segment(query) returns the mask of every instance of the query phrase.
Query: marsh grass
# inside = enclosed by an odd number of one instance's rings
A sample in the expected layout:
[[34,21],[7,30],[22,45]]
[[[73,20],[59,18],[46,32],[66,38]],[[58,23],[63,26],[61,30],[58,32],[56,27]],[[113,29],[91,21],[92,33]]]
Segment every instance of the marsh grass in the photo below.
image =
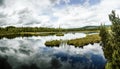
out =
[[46,41],[45,44],[46,46],[51,47],[55,46],[59,46],[61,42],[60,40],[53,40],[51,41]]
[[86,37],[82,38],[75,39],[71,40],[68,40],[67,44],[69,45],[73,45],[77,47],[82,47],[89,44],[99,43],[100,42],[100,38],[98,34],[94,34],[92,35],[87,35]]
[[0,34],[0,39],[5,38],[12,39],[18,37],[25,37],[38,36],[46,36],[55,35],[57,33],[55,32],[21,32],[19,33],[6,33]]
[[[100,41],[100,36],[97,34],[93,34],[91,35],[87,35],[87,36],[83,38],[79,38],[70,40],[67,40],[67,44],[70,45],[74,45],[76,47],[82,47],[89,44],[99,43]],[[61,40],[53,40],[51,41],[46,41],[45,44],[47,46],[59,46],[61,42]]]
[[64,36],[64,34],[62,33],[56,33],[56,36]]

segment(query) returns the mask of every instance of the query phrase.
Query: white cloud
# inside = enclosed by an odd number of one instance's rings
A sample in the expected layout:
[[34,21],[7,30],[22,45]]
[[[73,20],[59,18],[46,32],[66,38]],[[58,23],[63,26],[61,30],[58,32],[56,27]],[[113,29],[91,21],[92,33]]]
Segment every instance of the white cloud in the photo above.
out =
[[[119,14],[120,16],[120,1],[118,0],[101,0],[100,3],[94,4],[96,5],[91,5],[89,4],[89,0],[86,0],[86,1],[83,5],[79,4],[81,5],[76,4],[72,5],[68,5],[67,3],[70,3],[70,0],[3,0],[3,3],[5,3],[0,6],[0,26],[6,26],[10,25],[19,26],[36,26],[53,27],[59,27],[59,24],[62,27],[67,28],[80,27],[88,25],[100,25],[100,23],[110,24],[110,22],[108,18],[108,14],[112,11],[110,10],[116,10],[117,14]],[[64,4],[62,8],[56,7],[55,8],[56,3],[57,5],[63,5],[61,4],[59,3],[62,1],[66,3],[67,4],[65,6]],[[53,18],[54,17],[56,18]]]
[[55,11],[54,15],[59,17],[58,22],[56,22],[60,24],[60,26],[68,25],[66,26],[64,26],[68,28],[71,27],[79,27],[89,25],[100,25],[100,23],[110,24],[109,18],[108,17],[108,13],[109,15],[111,11],[114,10],[118,11],[117,15],[118,14],[120,14],[119,12],[120,10],[119,6],[120,8],[120,1],[116,0],[101,0],[101,2],[99,4],[91,6],[87,6],[87,8],[85,5],[85,7],[81,5],[77,6],[79,5],[75,6],[68,6],[68,7],[61,10]]
[[[42,14],[45,9],[52,7],[52,2],[51,4],[50,0],[42,0],[44,1],[38,0],[4,0],[4,5],[0,7],[0,11],[2,15],[6,15],[5,16],[0,18],[0,22],[4,22],[4,25],[3,23],[1,24],[0,25],[3,26],[13,25],[18,26],[35,26],[33,25],[38,26],[42,24],[40,23],[46,23],[50,21],[50,17],[46,15],[44,15]],[[39,25],[36,25],[37,24]]]

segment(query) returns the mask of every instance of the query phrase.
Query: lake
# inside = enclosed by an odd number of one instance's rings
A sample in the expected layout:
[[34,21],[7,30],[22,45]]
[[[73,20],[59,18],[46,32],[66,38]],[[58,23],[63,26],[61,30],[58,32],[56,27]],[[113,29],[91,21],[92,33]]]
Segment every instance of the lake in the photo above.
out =
[[[75,47],[71,45],[67,45],[65,42],[61,43],[59,47],[46,47],[44,43],[47,41],[59,39],[64,40],[79,38],[87,37],[86,36],[86,34],[82,33],[68,33],[63,36],[54,36],[56,35],[48,36],[43,36],[21,37],[17,37],[13,39],[10,39],[4,38],[0,40],[0,62],[3,62],[6,67],[13,69],[104,69],[105,64],[106,62],[106,58],[105,60],[102,48],[99,43],[96,43],[92,45],[90,44],[83,47],[84,48]],[[4,67],[3,65],[2,67]]]

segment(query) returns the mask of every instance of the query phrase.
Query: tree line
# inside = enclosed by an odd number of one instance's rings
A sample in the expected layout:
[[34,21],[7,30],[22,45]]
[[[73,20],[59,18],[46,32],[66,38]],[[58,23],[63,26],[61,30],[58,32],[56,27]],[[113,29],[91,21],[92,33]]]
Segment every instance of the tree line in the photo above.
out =
[[[4,27],[0,27],[0,31],[7,32],[17,32],[15,33],[20,32],[56,32],[60,29],[56,28],[51,28],[37,27],[17,27],[13,26],[10,26],[3,28]],[[65,30],[63,29],[62,29],[63,31]]]

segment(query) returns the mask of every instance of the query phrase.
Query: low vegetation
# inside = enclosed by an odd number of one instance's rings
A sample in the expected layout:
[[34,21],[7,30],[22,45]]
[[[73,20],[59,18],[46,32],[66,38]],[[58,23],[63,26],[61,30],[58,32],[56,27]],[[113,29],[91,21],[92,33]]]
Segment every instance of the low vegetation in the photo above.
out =
[[0,39],[5,38],[3,37],[10,39],[12,39],[18,37],[25,37],[38,36],[44,36],[55,35],[57,33],[53,32],[21,32],[19,33],[1,33],[0,35]]
[[99,43],[100,42],[100,38],[98,34],[94,34],[92,35],[87,35],[86,37],[82,38],[75,39],[71,40],[68,40],[67,44],[69,45],[73,45],[77,47],[82,47],[89,44]]
[[59,46],[61,42],[59,41],[61,40],[55,40],[51,41],[48,41],[44,44],[49,47],[55,46]]
[[56,33],[56,36],[64,36],[64,34],[62,33]]
[[[86,37],[82,38],[75,39],[69,40],[67,40],[67,44],[69,45],[73,45],[77,47],[82,47],[89,44],[98,43],[100,42],[100,38],[98,34],[94,34],[92,35],[87,35]],[[45,44],[47,46],[59,46],[61,42],[60,40],[54,40],[52,41],[46,41]]]

